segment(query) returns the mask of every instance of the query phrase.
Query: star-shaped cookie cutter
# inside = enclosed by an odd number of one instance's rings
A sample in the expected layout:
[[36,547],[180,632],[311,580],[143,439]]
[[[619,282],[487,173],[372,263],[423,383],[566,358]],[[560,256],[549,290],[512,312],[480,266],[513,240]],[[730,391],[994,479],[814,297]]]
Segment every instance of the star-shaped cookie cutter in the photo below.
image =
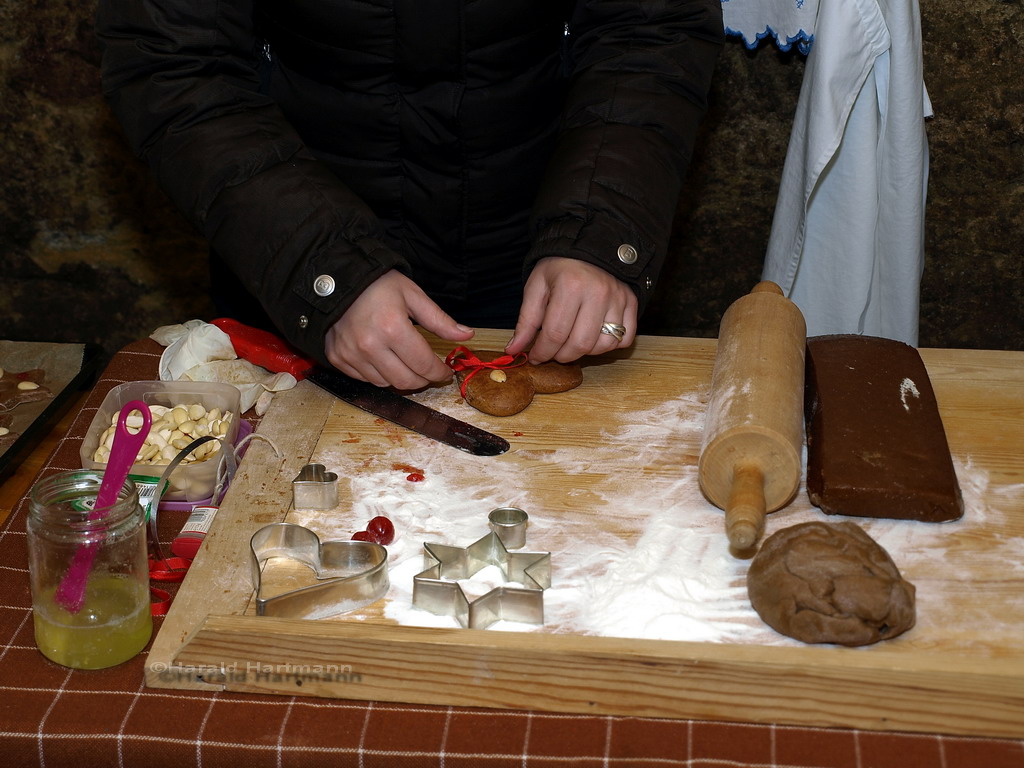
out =
[[[550,552],[510,552],[496,533],[492,532],[466,547],[457,547],[435,543],[424,543],[425,561],[429,566],[413,578],[413,605],[436,614],[455,617],[462,627],[483,630],[498,620],[542,624],[544,620],[543,591],[551,585]],[[517,582],[524,587],[502,585],[471,601],[456,580],[469,578],[488,565],[498,566],[507,582]]]

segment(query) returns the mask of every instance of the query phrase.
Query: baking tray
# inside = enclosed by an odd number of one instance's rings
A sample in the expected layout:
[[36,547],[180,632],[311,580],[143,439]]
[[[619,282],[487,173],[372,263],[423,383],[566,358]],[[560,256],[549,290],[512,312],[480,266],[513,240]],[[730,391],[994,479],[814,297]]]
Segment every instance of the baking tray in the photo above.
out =
[[21,404],[9,413],[14,417],[12,428],[21,433],[19,438],[0,454],[0,483],[11,475],[25,458],[72,405],[78,394],[90,388],[103,361],[103,351],[99,345],[87,342],[76,343],[0,340],[0,367],[16,372],[36,368],[44,369],[47,375],[43,383],[55,394],[50,400]]

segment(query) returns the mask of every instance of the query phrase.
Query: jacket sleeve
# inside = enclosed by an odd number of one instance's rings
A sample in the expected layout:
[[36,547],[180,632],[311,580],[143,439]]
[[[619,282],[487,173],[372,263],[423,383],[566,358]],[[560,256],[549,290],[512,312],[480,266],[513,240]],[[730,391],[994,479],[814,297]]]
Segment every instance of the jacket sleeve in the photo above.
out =
[[700,120],[706,110],[707,90],[724,35],[720,0],[577,0],[567,31],[570,83],[556,148],[534,207],[532,222],[533,245],[526,261],[527,272],[544,256],[569,256],[600,266],[634,288],[642,312],[666,257],[673,219]]
[[[248,291],[258,298],[281,332],[294,346],[323,361],[323,334],[368,284],[391,268],[408,269],[399,256],[380,242],[378,222],[366,204],[316,161],[270,98],[260,93],[257,52],[251,1],[215,2],[211,0],[99,0],[96,29],[103,50],[102,79],[104,91],[134,150],[152,169],[159,184],[237,274]],[[335,290],[320,297],[313,286],[321,274],[333,277]]]

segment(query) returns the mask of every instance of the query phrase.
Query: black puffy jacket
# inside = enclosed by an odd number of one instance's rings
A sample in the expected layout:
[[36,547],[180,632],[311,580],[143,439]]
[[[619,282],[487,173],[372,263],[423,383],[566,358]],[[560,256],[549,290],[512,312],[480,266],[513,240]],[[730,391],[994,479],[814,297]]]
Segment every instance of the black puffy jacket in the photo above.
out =
[[488,297],[521,293],[522,280],[538,259],[556,254],[598,264],[635,288],[642,310],[665,257],[673,215],[723,33],[720,0],[148,0],[100,0],[96,26],[103,50],[104,90],[135,151],[150,164],[160,185],[207,238],[286,337],[304,351],[323,359],[323,334],[368,284],[393,267],[406,272],[458,320],[469,322],[459,308],[488,305]]

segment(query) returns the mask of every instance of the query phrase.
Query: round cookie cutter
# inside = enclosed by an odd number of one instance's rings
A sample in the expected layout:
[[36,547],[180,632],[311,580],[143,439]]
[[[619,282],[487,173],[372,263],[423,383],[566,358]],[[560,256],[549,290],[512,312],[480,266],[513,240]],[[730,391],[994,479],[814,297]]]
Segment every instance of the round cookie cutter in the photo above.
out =
[[526,530],[529,517],[524,510],[514,507],[501,507],[493,510],[489,513],[488,518],[490,529],[496,534],[507,549],[516,549],[524,547],[526,543]]

